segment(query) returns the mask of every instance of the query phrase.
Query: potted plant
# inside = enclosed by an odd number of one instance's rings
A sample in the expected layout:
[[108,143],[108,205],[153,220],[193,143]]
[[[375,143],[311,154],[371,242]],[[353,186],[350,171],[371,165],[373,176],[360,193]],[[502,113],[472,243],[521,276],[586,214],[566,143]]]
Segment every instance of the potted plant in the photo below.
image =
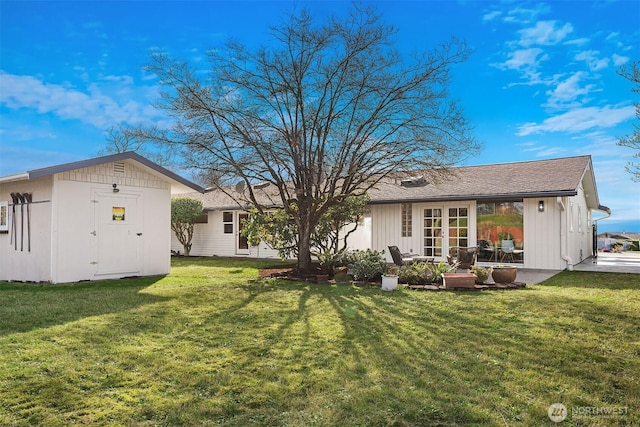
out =
[[474,274],[476,276],[475,283],[478,284],[482,284],[488,279],[490,274],[491,274],[492,270],[490,267],[488,268],[483,267],[478,265],[474,265],[468,269],[468,273]]
[[455,272],[459,264],[458,262],[454,262],[453,264],[449,264],[446,260],[442,259],[438,264],[430,265],[429,268],[431,271],[431,276],[433,283],[441,284],[444,278],[442,274],[453,272]]
[[399,270],[397,266],[393,265],[386,267],[384,272],[382,276],[382,280],[381,289],[387,291],[396,290],[398,286]]
[[492,267],[492,271],[491,275],[495,283],[510,283],[514,282],[517,276],[517,270],[515,266],[498,265]]

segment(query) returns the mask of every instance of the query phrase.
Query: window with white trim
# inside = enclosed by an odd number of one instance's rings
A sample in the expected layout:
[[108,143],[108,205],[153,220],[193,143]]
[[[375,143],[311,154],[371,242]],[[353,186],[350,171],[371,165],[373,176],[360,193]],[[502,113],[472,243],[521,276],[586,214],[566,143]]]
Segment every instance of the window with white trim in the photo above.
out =
[[223,222],[224,234],[233,234],[233,212],[223,212]]
[[401,211],[402,227],[401,232],[402,237],[412,237],[412,203],[402,203],[401,206]]

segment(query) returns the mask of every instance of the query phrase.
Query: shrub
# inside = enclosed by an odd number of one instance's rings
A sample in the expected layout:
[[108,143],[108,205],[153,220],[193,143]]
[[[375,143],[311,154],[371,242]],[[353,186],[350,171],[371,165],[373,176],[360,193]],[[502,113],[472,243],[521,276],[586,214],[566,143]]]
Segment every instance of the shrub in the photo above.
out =
[[377,251],[368,249],[363,251],[354,251],[350,253],[351,261],[350,268],[353,273],[354,279],[360,281],[372,281],[380,279],[385,270],[386,262],[384,256],[384,251]]
[[399,270],[399,282],[414,285],[420,285],[432,283],[432,273],[428,262],[419,262],[408,265],[403,265]]

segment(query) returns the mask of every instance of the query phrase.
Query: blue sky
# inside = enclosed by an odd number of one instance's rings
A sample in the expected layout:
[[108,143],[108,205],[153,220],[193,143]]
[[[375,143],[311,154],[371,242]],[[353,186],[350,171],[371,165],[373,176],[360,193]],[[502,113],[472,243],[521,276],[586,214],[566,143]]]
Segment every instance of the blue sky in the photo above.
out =
[[[612,217],[600,223],[600,231],[640,231],[640,184],[632,182],[624,168],[634,151],[616,145],[617,138],[632,132],[635,115],[631,84],[615,73],[622,66],[640,58],[640,1],[602,1],[494,1],[376,1],[385,22],[398,27],[397,47],[406,52],[428,50],[452,36],[466,40],[475,51],[467,62],[453,69],[455,77],[451,91],[460,99],[485,149],[467,164],[488,164],[591,154],[601,203],[613,209]],[[152,105],[157,96],[157,79],[142,69],[154,52],[164,51],[177,58],[204,64],[206,51],[221,45],[230,36],[256,46],[269,44],[269,25],[278,24],[292,7],[307,7],[317,17],[343,13],[351,6],[349,2],[205,1],[194,2],[112,1],[35,2],[0,0],[0,176],[95,156],[105,144],[105,130],[116,124],[145,125],[166,120]]]

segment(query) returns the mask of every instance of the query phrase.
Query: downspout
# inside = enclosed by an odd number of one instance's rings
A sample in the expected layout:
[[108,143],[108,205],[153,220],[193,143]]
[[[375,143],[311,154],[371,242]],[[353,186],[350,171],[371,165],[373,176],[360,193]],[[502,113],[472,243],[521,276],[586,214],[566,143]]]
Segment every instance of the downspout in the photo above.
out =
[[573,271],[573,262],[571,258],[567,255],[566,250],[566,242],[568,238],[565,236],[565,232],[563,232],[563,223],[567,224],[566,223],[566,208],[562,200],[562,197],[558,196],[557,199],[558,206],[560,207],[560,249],[561,257],[567,264],[567,270]]

